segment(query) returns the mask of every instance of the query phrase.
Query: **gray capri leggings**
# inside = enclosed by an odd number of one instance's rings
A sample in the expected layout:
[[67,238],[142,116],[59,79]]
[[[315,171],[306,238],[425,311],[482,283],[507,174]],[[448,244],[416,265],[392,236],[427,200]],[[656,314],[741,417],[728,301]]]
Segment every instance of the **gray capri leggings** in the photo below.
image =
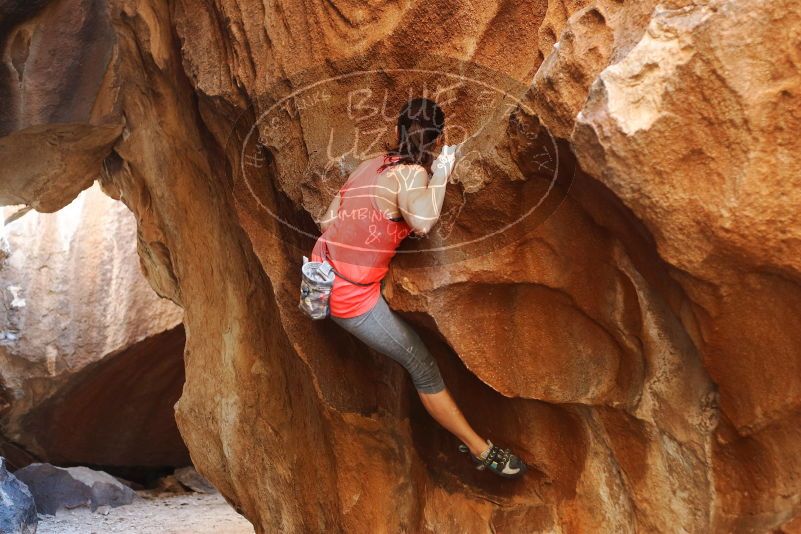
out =
[[445,385],[436,362],[417,333],[395,313],[389,308],[383,296],[381,296],[371,310],[352,318],[331,317],[333,321],[362,341],[371,348],[397,361],[408,371],[418,392],[430,394],[442,391]]

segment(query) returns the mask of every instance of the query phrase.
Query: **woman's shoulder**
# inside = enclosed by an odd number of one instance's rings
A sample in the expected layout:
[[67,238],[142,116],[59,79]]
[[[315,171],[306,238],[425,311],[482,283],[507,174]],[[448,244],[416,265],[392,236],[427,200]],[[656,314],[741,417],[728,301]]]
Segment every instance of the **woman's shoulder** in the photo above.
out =
[[389,167],[388,171],[393,175],[400,176],[407,180],[418,176],[423,177],[428,177],[428,173],[422,165],[414,163],[402,163]]
[[396,162],[398,158],[394,158],[390,155],[382,157],[383,163],[388,171],[393,172],[401,171],[405,174],[410,172],[415,173],[420,172],[424,172],[427,174],[426,168],[417,163],[413,163],[400,161],[393,163],[393,158]]

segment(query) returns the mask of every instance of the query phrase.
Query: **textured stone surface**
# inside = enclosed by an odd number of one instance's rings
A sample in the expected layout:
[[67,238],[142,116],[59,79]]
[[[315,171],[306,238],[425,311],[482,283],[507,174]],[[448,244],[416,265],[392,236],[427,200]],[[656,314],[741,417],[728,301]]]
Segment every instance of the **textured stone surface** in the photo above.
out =
[[[184,307],[186,382],[176,411],[179,426],[197,467],[261,532],[483,532],[488,531],[623,532],[760,532],[791,527],[801,508],[797,423],[799,388],[798,158],[799,16],[797,3],[738,0],[642,2],[585,1],[380,3],[264,4],[219,0],[180,0],[168,6],[149,0],[111,0],[106,19],[115,39],[107,42],[109,62],[90,117],[75,121],[93,126],[125,124],[98,168],[104,190],[136,214],[138,251],[152,288]],[[424,242],[408,242],[404,251],[440,250],[397,256],[385,290],[392,305],[415,323],[437,358],[454,395],[480,432],[519,451],[533,467],[526,479],[512,483],[482,476],[457,453],[455,440],[426,416],[400,367],[355,342],[328,322],[308,323],[296,309],[299,260],[317,232],[313,220],[359,158],[390,140],[392,115],[405,99],[451,79],[430,69],[474,77],[506,94],[505,100],[485,99],[475,84],[438,93],[449,117],[451,142],[464,139],[473,164],[457,169],[437,231]],[[43,10],[25,23],[33,33],[48,20]],[[91,51],[65,47],[60,65]],[[525,217],[529,204],[547,198],[535,217]],[[548,185],[556,161],[560,168],[552,195]]]
[[[54,215],[29,212],[2,228],[2,242],[5,258],[0,264],[0,378],[5,400],[0,419],[5,450],[19,448],[42,460],[112,466],[157,466],[186,465],[189,458],[175,426],[172,407],[179,396],[183,381],[182,351],[184,338],[181,308],[155,295],[142,275],[135,245],[137,232],[134,216],[121,204],[107,197],[96,185],[82,193],[66,207]],[[0,215],[16,211],[12,208],[0,208]]]
[[114,101],[109,68],[113,61],[115,40],[105,4],[98,0],[63,0],[54,2],[18,0],[4,0],[0,12],[0,34],[3,44],[3,64],[0,72],[0,136],[0,203],[5,204],[30,204],[39,211],[52,212],[66,205],[83,189],[87,188],[99,174],[99,166],[123,128],[119,113],[113,111]]
[[175,469],[174,476],[180,484],[193,491],[201,493],[216,493],[216,488],[215,488],[191,466]]
[[693,303],[687,319],[713,379],[720,385],[722,407],[741,433],[750,433],[798,410],[801,399],[801,383],[798,379],[801,340],[795,312],[801,308],[798,289],[801,214],[798,209],[801,164],[795,156],[798,141],[794,131],[801,118],[795,100],[801,86],[801,74],[786,67],[796,59],[801,11],[795,3],[757,3],[745,12],[734,2],[715,2],[708,6],[657,13],[642,39],[622,61],[604,70],[593,87],[575,133],[577,152],[585,168],[605,182],[643,221],[653,235],[661,257],[666,260]]
[[34,534],[37,529],[37,511],[33,497],[27,486],[8,471],[6,460],[0,456],[0,501],[2,505],[0,509],[0,532],[11,534]]
[[50,515],[54,515],[57,511],[85,506],[93,511],[102,506],[114,507],[130,504],[136,496],[135,492],[104,471],[94,470],[84,466],[64,468],[45,463],[34,463],[16,471],[15,475],[27,485],[33,495],[38,513]]

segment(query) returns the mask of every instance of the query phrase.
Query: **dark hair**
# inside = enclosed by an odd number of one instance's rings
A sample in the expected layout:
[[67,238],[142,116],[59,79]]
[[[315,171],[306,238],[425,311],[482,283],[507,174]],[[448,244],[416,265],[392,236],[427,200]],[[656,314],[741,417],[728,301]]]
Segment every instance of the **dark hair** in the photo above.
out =
[[381,166],[381,170],[388,166],[402,164],[420,164],[429,172],[435,156],[432,152],[436,140],[442,134],[445,124],[445,114],[437,103],[427,98],[415,98],[407,102],[400,111],[397,122],[398,136],[396,147],[387,150],[387,155],[397,157]]

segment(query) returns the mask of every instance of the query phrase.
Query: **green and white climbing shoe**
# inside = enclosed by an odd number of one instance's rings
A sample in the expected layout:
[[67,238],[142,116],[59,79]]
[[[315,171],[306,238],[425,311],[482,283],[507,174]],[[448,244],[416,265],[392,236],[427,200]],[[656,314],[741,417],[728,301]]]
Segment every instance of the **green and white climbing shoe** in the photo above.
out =
[[511,453],[510,448],[502,449],[487,439],[488,449],[480,457],[472,454],[467,446],[463,444],[458,447],[461,452],[468,453],[475,464],[478,470],[488,469],[499,476],[507,478],[516,478],[521,476],[526,472],[527,467],[523,461],[517,456]]

